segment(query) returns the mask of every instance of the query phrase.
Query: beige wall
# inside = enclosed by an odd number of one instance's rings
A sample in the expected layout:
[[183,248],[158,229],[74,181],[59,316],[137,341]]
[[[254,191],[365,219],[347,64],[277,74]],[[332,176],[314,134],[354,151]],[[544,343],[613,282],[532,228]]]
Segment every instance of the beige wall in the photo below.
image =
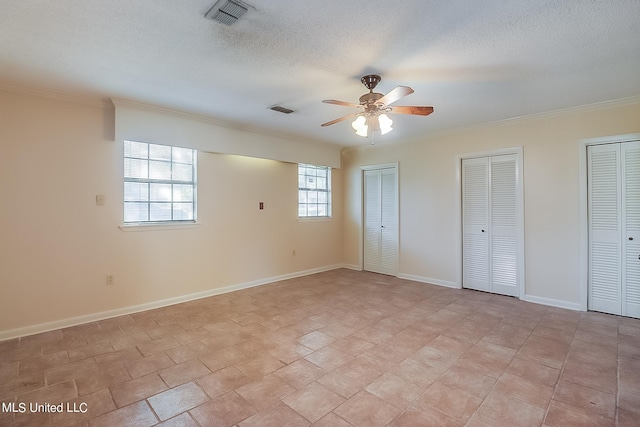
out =
[[[122,222],[122,142],[113,142],[113,112],[100,107],[0,90],[0,332],[115,310],[235,285],[241,285],[338,265],[342,262],[342,179],[340,170],[334,170],[333,189],[334,219],[302,222],[297,219],[297,165],[278,161],[200,152],[198,158],[198,227],[188,229],[123,232],[118,227]],[[105,195],[105,206],[96,206],[95,197],[99,194]],[[114,275],[115,285],[106,286],[107,274]],[[258,201],[265,202],[265,211],[258,211]]]
[[400,273],[443,284],[460,284],[459,250],[459,215],[457,161],[460,155],[519,146],[523,147],[526,295],[572,305],[580,303],[580,258],[579,143],[581,139],[640,132],[640,102],[625,105],[592,107],[485,125],[400,144],[369,146],[343,151],[342,163],[345,182],[344,263],[357,266],[360,262],[361,176],[360,166],[399,161],[400,221]]
[[[361,198],[360,166],[399,161],[400,217],[400,274],[452,285],[459,281],[458,177],[455,163],[460,155],[522,145],[524,153],[526,295],[575,304],[580,301],[579,276],[580,259],[578,141],[585,138],[640,132],[640,103],[603,106],[485,125],[418,140],[342,151],[342,169],[334,170],[333,188],[334,218],[327,221],[297,221],[296,212],[296,164],[256,158],[206,153],[199,153],[199,226],[190,229],[123,232],[118,227],[122,221],[122,146],[113,140],[113,112],[102,107],[0,90],[0,333],[33,330],[80,316],[88,316],[238,285],[249,284],[344,264],[359,265]],[[95,195],[105,195],[106,206],[96,206]],[[249,137],[240,130],[225,131],[245,140]],[[108,274],[115,276],[115,284],[109,287],[104,282]],[[265,201],[265,211],[257,210],[258,201]]]

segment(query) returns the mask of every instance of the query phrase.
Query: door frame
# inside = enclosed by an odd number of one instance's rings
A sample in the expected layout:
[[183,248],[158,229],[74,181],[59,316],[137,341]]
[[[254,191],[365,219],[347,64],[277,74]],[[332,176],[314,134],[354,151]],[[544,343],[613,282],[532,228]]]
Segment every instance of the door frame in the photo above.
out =
[[395,200],[396,211],[397,215],[396,220],[396,242],[397,242],[395,258],[396,258],[396,270],[393,276],[398,277],[400,268],[399,262],[400,240],[400,217],[399,194],[399,161],[386,163],[360,166],[360,189],[361,193],[360,202],[360,207],[359,246],[359,270],[364,272],[364,213],[365,203],[364,180],[364,172],[368,170],[391,169],[395,169],[396,177]]
[[578,142],[579,174],[579,201],[580,205],[579,224],[579,239],[580,243],[579,256],[579,270],[580,311],[588,311],[589,275],[589,252],[588,213],[588,182],[587,147],[593,145],[600,145],[604,144],[640,141],[640,133],[635,133],[583,139]]
[[519,146],[464,154],[458,154],[456,157],[456,205],[455,210],[457,218],[456,237],[456,263],[457,267],[456,272],[456,282],[457,288],[462,289],[463,285],[462,281],[463,275],[463,227],[462,204],[462,161],[468,159],[506,155],[516,155],[516,191],[517,227],[518,245],[517,249],[518,293],[517,298],[524,300],[526,295],[525,292],[525,244],[524,221],[524,197],[523,174],[523,147]]

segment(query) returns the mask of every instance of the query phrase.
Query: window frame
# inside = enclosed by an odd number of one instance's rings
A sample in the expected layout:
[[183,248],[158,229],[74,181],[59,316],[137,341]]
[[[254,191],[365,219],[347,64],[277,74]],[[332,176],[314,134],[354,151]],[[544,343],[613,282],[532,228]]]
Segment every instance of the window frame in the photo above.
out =
[[[298,163],[298,213],[297,215],[299,220],[314,219],[328,219],[332,218],[332,190],[331,167],[325,166],[302,163]],[[306,192],[305,197],[309,197],[309,192],[316,192],[316,198],[320,192],[326,194],[326,202],[309,202],[308,199],[302,201],[301,195],[303,191]],[[317,180],[314,186],[301,186],[301,176],[306,184],[308,178],[325,178],[325,184],[324,188],[317,188]],[[309,215],[309,205],[316,205],[316,212],[320,211],[319,206],[326,206],[326,214],[322,215],[318,214],[314,215]],[[306,214],[301,216],[301,207],[303,204],[306,208]],[[318,171],[326,171],[326,176],[322,176],[318,175]],[[309,169],[316,171],[314,175],[308,174]],[[304,173],[300,173],[302,168],[305,169]]]
[[[140,227],[192,225],[197,223],[197,150],[185,147],[181,147],[174,145],[159,144],[132,140],[124,140],[123,145],[123,223],[124,227]],[[127,220],[127,203],[146,204],[147,214],[147,220]],[[127,176],[127,159],[137,161],[146,161],[146,177]],[[127,193],[128,183],[147,184],[146,197],[136,200],[128,200]],[[170,178],[150,178],[151,172],[150,162],[164,163],[169,165]],[[152,219],[151,207],[154,203],[169,205],[170,219]],[[170,185],[170,200],[153,200],[152,184],[161,185]],[[187,219],[174,219],[176,208],[179,203],[192,204],[192,217]],[[191,198],[187,200],[175,200],[175,185],[183,185],[191,188]],[[127,156],[127,144],[146,144],[146,157],[132,155],[130,151]],[[168,159],[153,158],[150,152],[153,147],[170,148]],[[180,179],[174,178],[177,170],[176,165],[187,166],[186,170],[191,169],[191,180]],[[174,154],[174,149],[191,151],[191,161],[179,161]]]

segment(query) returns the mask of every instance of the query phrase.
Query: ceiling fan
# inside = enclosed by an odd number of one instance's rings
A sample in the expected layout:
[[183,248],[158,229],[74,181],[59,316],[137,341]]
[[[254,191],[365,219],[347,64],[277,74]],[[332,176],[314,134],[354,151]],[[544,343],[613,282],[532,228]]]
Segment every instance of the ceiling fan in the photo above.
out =
[[430,106],[392,106],[390,105],[402,98],[411,94],[415,91],[407,86],[398,86],[385,95],[373,91],[382,78],[378,75],[371,74],[362,77],[361,81],[366,88],[369,89],[369,93],[362,95],[359,99],[359,104],[352,103],[336,100],[323,100],[324,103],[339,105],[358,108],[362,111],[338,118],[334,120],[324,123],[320,126],[329,126],[348,119],[355,118],[352,125],[357,135],[367,137],[374,131],[380,131],[383,135],[392,130],[392,120],[386,115],[387,113],[398,114],[405,114],[426,116],[430,114],[435,110]]

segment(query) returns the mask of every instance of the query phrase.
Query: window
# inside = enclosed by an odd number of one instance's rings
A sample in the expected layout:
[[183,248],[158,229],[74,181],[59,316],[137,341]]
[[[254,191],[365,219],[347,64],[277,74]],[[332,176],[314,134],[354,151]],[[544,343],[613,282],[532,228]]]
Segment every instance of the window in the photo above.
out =
[[139,223],[194,222],[196,218],[196,169],[197,151],[192,149],[129,141],[124,141],[124,224]]
[[298,212],[299,217],[331,217],[331,170],[329,167],[304,164],[298,164],[298,185],[299,189],[298,193],[299,197]]

